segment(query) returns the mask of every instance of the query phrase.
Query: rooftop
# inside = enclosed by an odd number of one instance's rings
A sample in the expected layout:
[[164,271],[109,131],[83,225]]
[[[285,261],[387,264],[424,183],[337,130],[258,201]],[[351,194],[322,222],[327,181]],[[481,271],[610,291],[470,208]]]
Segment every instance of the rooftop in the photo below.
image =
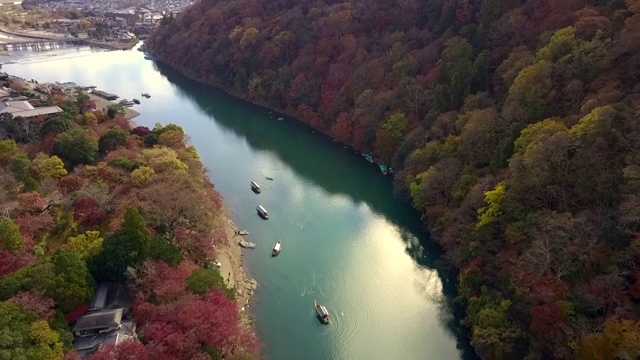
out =
[[122,318],[123,308],[104,310],[87,313],[79,317],[73,329],[74,332],[78,332],[92,330],[115,328],[120,326]]
[[7,101],[0,103],[0,113],[10,113],[16,117],[20,117],[27,118],[41,115],[45,115],[57,113],[64,111],[60,107],[54,106],[34,108],[29,102],[24,100],[20,101],[12,100],[14,101]]

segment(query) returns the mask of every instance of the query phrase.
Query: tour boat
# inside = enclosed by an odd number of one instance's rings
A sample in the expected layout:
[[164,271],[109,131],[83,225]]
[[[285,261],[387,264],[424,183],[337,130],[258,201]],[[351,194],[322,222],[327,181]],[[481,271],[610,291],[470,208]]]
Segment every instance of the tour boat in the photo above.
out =
[[329,324],[329,314],[325,306],[321,305],[318,301],[314,299],[314,304],[317,314],[322,322],[325,324]]
[[256,182],[252,181],[250,184],[252,190],[256,193],[260,193],[261,191],[260,187]]
[[265,220],[269,218],[269,215],[267,211],[263,206],[259,205],[258,205],[256,209],[258,214],[263,218],[265,219]]
[[282,242],[278,241],[274,244],[272,251],[272,256],[276,256],[280,253],[281,247],[281,243]]

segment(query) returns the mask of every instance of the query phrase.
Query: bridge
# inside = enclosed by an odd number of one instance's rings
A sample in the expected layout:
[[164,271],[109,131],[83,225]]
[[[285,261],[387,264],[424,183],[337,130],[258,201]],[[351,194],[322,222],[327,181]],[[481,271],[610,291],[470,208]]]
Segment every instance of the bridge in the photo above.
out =
[[85,42],[81,39],[60,35],[62,36],[40,34],[26,33],[11,31],[0,27],[0,33],[10,36],[8,39],[0,39],[0,46],[3,50],[14,49],[42,49],[54,47],[61,44],[79,44]]
[[53,41],[49,40],[41,40],[13,41],[5,43],[0,43],[0,49],[5,50],[45,50],[57,47],[64,44],[78,44],[84,42],[81,40],[76,40],[57,40]]

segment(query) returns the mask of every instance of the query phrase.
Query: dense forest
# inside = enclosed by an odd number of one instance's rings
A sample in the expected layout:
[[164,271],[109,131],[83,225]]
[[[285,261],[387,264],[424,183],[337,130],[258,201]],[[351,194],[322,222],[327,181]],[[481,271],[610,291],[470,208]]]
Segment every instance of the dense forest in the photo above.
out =
[[470,328],[472,346],[485,359],[536,359],[541,358],[628,359],[640,357],[640,123],[640,0],[432,0],[272,1],[250,0],[200,0],[178,16],[165,18],[161,26],[147,41],[148,50],[189,77],[224,89],[232,94],[289,114],[364,153],[371,153],[395,169],[395,190],[421,211],[436,240],[445,248],[447,261],[458,269],[459,302],[467,309],[464,324]]
[[74,339],[69,327],[88,309],[97,281],[126,283],[134,299],[130,314],[138,324],[140,342],[131,341],[103,346],[89,360],[140,359],[226,359],[247,360],[257,358],[259,346],[256,336],[241,325],[238,305],[213,262],[216,245],[227,244],[225,227],[227,223],[221,197],[210,182],[194,148],[188,145],[183,129],[175,125],[133,128],[122,116],[123,108],[118,105],[96,110],[94,102],[80,89],[51,89],[50,93],[39,93],[19,79],[11,79],[8,84],[16,95],[28,96],[33,104],[57,105],[65,111],[53,115],[28,118],[0,114],[0,293],[0,359],[29,360],[80,359],[72,346]]

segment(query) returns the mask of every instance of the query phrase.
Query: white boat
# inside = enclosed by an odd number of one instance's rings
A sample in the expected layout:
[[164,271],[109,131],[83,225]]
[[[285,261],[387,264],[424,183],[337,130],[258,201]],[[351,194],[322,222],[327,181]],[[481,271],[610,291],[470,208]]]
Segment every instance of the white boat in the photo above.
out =
[[240,230],[236,233],[239,235],[248,235],[249,233],[249,231],[247,230]]
[[274,244],[272,251],[272,256],[276,256],[280,253],[281,247],[281,243],[282,242],[278,241]]
[[261,191],[260,187],[256,182],[253,181],[249,184],[251,185],[251,189],[256,193],[260,193]]
[[325,324],[329,324],[329,314],[325,306],[321,305],[318,301],[314,299],[314,304],[317,314],[322,322]]
[[267,211],[263,206],[259,205],[258,205],[256,209],[259,215],[266,220],[267,219],[269,218],[269,215]]

